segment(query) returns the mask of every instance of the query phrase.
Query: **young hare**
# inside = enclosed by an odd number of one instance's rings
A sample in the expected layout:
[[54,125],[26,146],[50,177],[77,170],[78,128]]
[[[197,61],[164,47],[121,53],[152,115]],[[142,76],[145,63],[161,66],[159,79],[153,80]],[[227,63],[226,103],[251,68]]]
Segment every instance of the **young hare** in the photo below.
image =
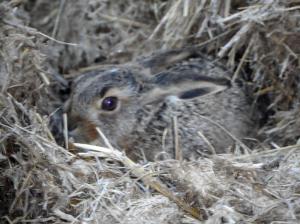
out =
[[94,128],[99,126],[114,147],[125,150],[126,154],[133,159],[142,159],[155,160],[163,158],[177,158],[181,156],[185,159],[193,159],[202,155],[227,152],[238,140],[242,141],[254,129],[250,117],[250,107],[243,92],[235,83],[230,84],[226,70],[211,61],[198,54],[197,58],[186,60],[195,55],[187,50],[168,52],[144,59],[135,65],[111,66],[81,75],[74,81],[70,100],[66,108],[71,118],[77,121],[77,129],[71,133],[77,142],[90,142],[99,138]]

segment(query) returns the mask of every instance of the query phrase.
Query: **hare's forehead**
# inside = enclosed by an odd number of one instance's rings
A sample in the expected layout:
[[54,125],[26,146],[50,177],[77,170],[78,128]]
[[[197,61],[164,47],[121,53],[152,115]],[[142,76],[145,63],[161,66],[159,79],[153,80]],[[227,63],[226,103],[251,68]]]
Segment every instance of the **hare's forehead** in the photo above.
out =
[[85,74],[85,77],[81,78],[75,85],[75,94],[78,98],[85,99],[85,101],[89,101],[87,99],[95,96],[102,97],[109,90],[114,88],[134,90],[138,85],[138,81],[135,76],[130,70],[126,69],[109,69],[111,70],[102,71],[98,73]]
[[96,85],[100,87],[102,86],[104,87],[108,85],[113,86],[117,86],[135,84],[136,82],[136,74],[129,69],[119,68],[113,68],[113,69],[97,71],[85,74],[78,78],[75,82],[76,87],[85,87],[92,86]]

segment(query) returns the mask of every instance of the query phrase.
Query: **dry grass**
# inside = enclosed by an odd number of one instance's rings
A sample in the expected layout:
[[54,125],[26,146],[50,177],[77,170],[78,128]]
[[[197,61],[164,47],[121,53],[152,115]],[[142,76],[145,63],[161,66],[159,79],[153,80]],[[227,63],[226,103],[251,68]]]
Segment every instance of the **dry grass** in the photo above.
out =
[[[51,1],[8,0],[0,2],[0,173],[0,222],[9,223],[211,223],[300,223],[300,189],[299,100],[299,32],[300,2],[296,0],[265,0],[249,1],[229,0],[225,1],[207,0],[139,1],[135,0],[113,1],[90,0],[86,1]],[[249,153],[237,153],[233,155],[217,155],[191,162],[171,160],[144,164],[135,164],[118,151],[102,148],[100,152],[89,148],[76,154],[58,145],[49,129],[49,116],[57,116],[57,108],[65,96],[66,81],[60,78],[59,72],[66,78],[76,75],[75,70],[111,63],[123,63],[155,49],[173,48],[194,45],[224,63],[232,71],[233,79],[244,79],[257,106],[262,126],[259,135],[259,146]]]

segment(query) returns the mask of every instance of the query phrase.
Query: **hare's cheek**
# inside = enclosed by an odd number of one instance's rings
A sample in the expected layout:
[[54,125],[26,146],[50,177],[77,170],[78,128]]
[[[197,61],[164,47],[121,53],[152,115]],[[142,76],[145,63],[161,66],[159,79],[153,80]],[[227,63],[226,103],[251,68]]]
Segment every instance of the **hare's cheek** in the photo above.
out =
[[[76,142],[85,142],[89,143],[93,141],[98,138],[98,134],[96,130],[96,126],[92,123],[88,121],[80,121],[77,125],[75,129],[70,130],[68,134],[69,141],[71,142],[75,141]],[[72,139],[74,140],[71,140]]]
[[92,141],[98,138],[98,134],[96,130],[96,126],[93,123],[89,122],[85,122],[82,126],[82,130],[87,138],[89,140],[87,141]]

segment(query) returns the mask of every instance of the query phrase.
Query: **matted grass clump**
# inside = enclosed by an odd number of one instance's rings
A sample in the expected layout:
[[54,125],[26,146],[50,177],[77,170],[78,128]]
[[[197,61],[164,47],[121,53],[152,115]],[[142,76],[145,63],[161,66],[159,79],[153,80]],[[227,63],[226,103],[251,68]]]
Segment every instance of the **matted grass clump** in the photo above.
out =
[[[233,0],[223,1],[207,0],[139,1],[135,0],[113,1],[90,0],[86,1],[65,0],[57,1],[5,0],[0,3],[0,194],[0,223],[222,223],[300,223],[300,160],[299,145],[300,117],[299,104],[300,2],[296,0],[268,0],[246,1]],[[62,147],[57,133],[62,133],[62,126],[55,124],[61,115],[61,106],[68,96],[68,81],[80,73],[106,64],[127,62],[159,49],[181,48],[179,47],[194,46],[227,66],[232,72],[232,80],[241,79],[247,86],[260,121],[260,132],[251,152],[237,152],[233,155],[216,155],[190,162],[172,160],[139,164],[132,161],[119,151],[110,147],[108,138],[104,146],[77,145],[80,150],[76,153]],[[99,129],[99,138],[105,138]]]

